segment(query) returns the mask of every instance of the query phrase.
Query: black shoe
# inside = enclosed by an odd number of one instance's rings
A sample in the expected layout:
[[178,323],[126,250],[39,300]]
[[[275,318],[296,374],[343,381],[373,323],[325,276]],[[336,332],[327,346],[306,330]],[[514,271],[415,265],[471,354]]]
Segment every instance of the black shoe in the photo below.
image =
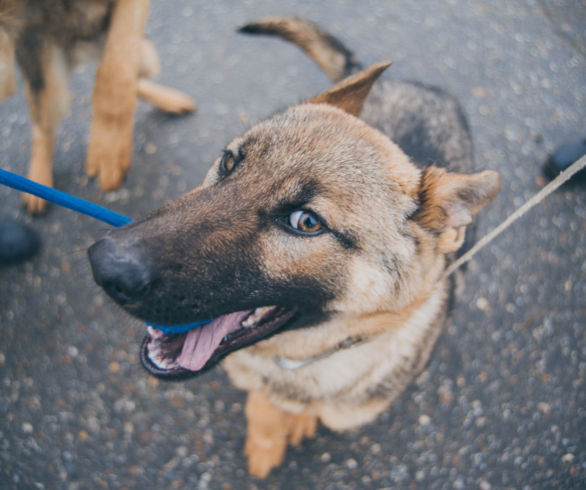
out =
[[17,263],[27,260],[33,256],[40,248],[40,240],[38,234],[33,230],[20,222],[10,219],[0,219],[0,265],[5,265]]
[[[586,154],[586,137],[585,139],[573,142],[569,142],[559,146],[549,157],[543,166],[544,174],[550,179],[554,178],[576,161]],[[575,183],[586,183],[586,168],[574,175],[570,182]]]

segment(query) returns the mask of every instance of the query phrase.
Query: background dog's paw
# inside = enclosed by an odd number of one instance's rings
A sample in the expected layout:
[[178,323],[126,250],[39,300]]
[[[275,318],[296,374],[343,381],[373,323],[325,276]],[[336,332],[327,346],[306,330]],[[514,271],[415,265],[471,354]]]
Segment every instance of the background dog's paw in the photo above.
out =
[[289,440],[292,445],[296,446],[300,444],[304,438],[313,437],[315,434],[317,427],[318,418],[314,415],[306,412],[302,412],[295,415],[288,415],[288,428]]
[[98,177],[100,186],[103,190],[108,191],[118,189],[122,184],[124,178],[130,167],[132,148],[132,122],[124,124],[109,124],[93,120],[86,166],[86,173],[91,177]]
[[152,104],[159,109],[165,112],[178,115],[193,112],[196,107],[194,100],[186,94],[175,89],[163,86],[149,80],[143,78],[138,81],[137,92],[140,98]]
[[34,214],[40,214],[45,211],[48,204],[48,202],[36,196],[29,194],[23,194],[23,203],[29,213]]
[[[53,187],[53,183],[52,166],[50,161],[48,162],[42,159],[37,159],[33,158],[31,162],[28,178],[33,181],[49,187]],[[34,195],[25,193],[22,197],[23,203],[30,214],[39,214],[45,211],[48,204],[48,202]]]
[[110,165],[102,165],[99,174],[99,184],[101,188],[105,191],[110,191],[115,190],[121,187],[126,171],[121,164],[109,166]]
[[284,456],[286,446],[285,442],[276,444],[272,441],[266,440],[258,440],[249,437],[247,439],[244,451],[248,461],[248,470],[251,475],[260,478],[266,478],[273,468],[280,465]]

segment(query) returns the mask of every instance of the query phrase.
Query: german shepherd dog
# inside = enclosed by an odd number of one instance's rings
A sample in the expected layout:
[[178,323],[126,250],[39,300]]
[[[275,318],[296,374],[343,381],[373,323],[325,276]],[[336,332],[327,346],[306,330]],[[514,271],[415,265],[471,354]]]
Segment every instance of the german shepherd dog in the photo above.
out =
[[[82,59],[101,55],[93,96],[93,114],[86,170],[89,176],[99,176],[100,185],[105,191],[119,188],[131,164],[133,119],[137,95],[164,111],[177,114],[195,110],[194,102],[182,93],[159,85],[145,78],[156,75],[160,67],[154,46],[143,36],[150,0],[0,0],[0,101],[15,91],[14,58],[18,61],[25,82],[27,98],[33,125],[29,178],[45,185],[53,186],[52,157],[58,124],[68,111],[69,101],[68,85],[71,68]],[[29,212],[38,213],[45,209],[46,201],[28,194],[23,197]]]
[[329,90],[269,118],[228,143],[199,187],[140,220],[116,230],[90,248],[89,255],[95,279],[113,299],[132,314],[153,324],[177,326],[213,318],[210,324],[181,333],[169,333],[166,327],[150,327],[141,348],[142,363],[149,372],[164,379],[179,379],[201,374],[229,354],[223,363],[234,385],[249,392],[245,410],[248,424],[245,450],[251,475],[264,477],[282,461],[287,443],[298,444],[304,437],[313,435],[318,421],[339,432],[373,421],[424,366],[445,321],[451,284],[442,274],[461,246],[473,216],[499,193],[500,177],[495,171],[471,173],[473,161],[472,145],[465,119],[455,99],[435,87],[396,81],[376,81],[390,63],[379,63],[363,70],[350,51],[331,35],[300,19],[269,18],[244,26],[243,32],[272,34],[295,42],[337,83]]

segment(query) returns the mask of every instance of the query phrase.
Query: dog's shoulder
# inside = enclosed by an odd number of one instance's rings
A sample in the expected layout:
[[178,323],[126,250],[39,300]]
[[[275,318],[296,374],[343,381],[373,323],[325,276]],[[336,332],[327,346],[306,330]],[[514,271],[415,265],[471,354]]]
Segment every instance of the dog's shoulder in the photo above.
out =
[[361,117],[367,123],[383,132],[403,150],[415,164],[421,167],[434,165],[448,168],[450,171],[469,172],[473,170],[473,147],[468,122],[459,102],[454,96],[440,88],[412,81],[401,81],[385,78],[375,84],[366,100]]

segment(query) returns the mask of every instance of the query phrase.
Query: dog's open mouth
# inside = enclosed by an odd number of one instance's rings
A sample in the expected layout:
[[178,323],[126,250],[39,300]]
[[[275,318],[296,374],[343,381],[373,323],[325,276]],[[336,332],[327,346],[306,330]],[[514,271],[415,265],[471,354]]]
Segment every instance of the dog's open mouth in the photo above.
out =
[[180,334],[166,334],[150,325],[141,347],[141,362],[150,374],[167,379],[183,379],[197,375],[213,366],[229,353],[265,338],[285,325],[294,315],[296,310],[275,306],[266,306],[251,310],[235,312],[220,316],[205,325]]

